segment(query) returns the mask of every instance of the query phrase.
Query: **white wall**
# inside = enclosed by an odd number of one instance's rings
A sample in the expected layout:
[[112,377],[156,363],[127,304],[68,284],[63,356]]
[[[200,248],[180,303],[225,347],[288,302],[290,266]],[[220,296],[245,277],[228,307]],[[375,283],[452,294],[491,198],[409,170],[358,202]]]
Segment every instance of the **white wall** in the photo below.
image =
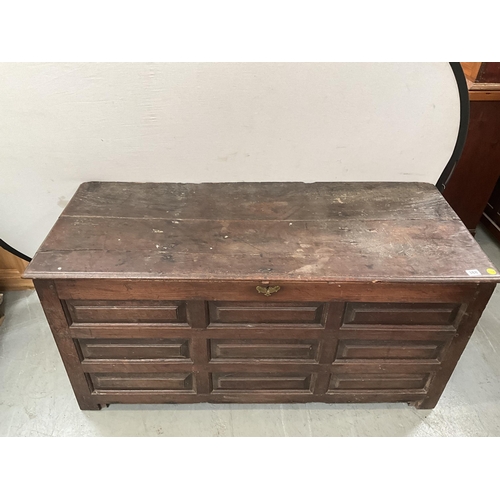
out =
[[96,63],[0,64],[0,238],[29,256],[33,254],[80,183],[91,180],[179,182],[288,181],[421,181],[435,183],[449,159],[455,144],[459,123],[459,97],[449,63],[374,64],[327,63],[97,64]]

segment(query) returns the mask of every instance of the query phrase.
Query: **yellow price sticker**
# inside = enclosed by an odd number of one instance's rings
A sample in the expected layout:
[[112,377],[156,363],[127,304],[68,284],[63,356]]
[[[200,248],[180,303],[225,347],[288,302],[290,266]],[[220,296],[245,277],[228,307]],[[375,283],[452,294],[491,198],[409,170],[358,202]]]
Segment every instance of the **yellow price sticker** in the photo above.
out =
[[492,275],[496,275],[497,273],[497,271],[496,270],[492,268],[489,268],[485,271],[489,274]]

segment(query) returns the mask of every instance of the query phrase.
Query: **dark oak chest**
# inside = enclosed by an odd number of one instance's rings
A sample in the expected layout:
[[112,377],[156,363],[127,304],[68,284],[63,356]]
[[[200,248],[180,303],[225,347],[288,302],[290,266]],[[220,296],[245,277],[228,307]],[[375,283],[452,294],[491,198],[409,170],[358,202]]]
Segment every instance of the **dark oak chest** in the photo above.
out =
[[31,262],[24,276],[33,279],[81,409],[98,409],[110,403],[142,403],[235,402],[247,403],[328,402],[408,402],[420,408],[434,408],[494,289],[498,274],[459,219],[432,185],[416,183],[313,183],[144,184],[91,182],[82,184]]

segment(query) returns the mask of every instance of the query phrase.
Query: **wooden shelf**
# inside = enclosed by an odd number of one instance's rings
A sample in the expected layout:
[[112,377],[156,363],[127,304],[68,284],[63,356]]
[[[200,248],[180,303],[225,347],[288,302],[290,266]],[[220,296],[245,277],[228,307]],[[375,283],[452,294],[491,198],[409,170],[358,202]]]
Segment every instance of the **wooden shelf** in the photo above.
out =
[[461,65],[465,75],[469,92],[469,97],[471,101],[500,101],[500,63],[492,62],[462,62]]

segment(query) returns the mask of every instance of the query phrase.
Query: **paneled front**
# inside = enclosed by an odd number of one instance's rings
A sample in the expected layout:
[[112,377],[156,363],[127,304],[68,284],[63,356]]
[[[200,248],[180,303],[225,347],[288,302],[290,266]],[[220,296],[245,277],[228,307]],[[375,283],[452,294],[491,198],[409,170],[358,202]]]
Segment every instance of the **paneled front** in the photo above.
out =
[[89,332],[90,338],[75,338],[92,390],[101,397],[105,394],[186,394],[254,399],[258,395],[270,394],[336,397],[349,401],[349,396],[368,398],[394,392],[394,397],[415,399],[426,392],[429,381],[440,365],[463,314],[464,306],[455,303],[303,302],[273,302],[272,297],[265,302],[218,301],[163,301],[143,300],[139,296],[137,300],[69,300],[66,304],[66,313],[71,332]]
[[[466,315],[467,302],[409,300],[408,295],[403,302],[333,300],[301,300],[301,288],[296,286],[296,300],[285,301],[259,295],[257,300],[213,300],[208,297],[188,298],[182,295],[161,301],[132,286],[133,296],[112,300],[104,290],[82,298],[67,297],[59,300],[90,396],[96,404],[119,402],[296,402],[300,401],[349,402],[405,401],[417,404],[427,398],[433,382],[443,368],[446,357]],[[307,298],[312,299],[314,294],[307,292]],[[360,299],[364,289],[359,286]]]

